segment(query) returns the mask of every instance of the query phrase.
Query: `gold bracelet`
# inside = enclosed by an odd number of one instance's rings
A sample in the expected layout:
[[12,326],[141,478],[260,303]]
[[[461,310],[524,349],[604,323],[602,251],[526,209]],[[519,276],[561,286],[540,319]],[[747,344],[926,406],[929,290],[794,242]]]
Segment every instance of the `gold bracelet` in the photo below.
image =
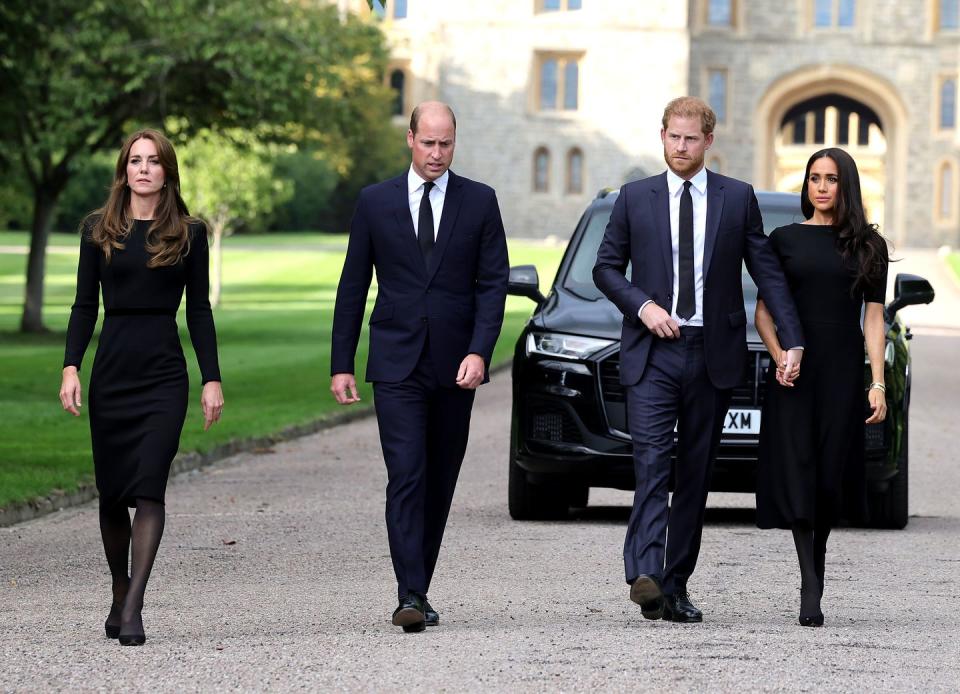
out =
[[884,383],[878,382],[872,382],[869,387],[869,389],[875,389],[879,390],[884,393],[886,392],[886,388]]

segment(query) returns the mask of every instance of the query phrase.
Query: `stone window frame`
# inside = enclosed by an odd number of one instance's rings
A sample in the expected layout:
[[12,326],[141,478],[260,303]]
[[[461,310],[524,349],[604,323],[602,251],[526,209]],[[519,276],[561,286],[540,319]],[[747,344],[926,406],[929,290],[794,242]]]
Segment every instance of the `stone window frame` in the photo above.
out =
[[730,69],[726,66],[716,65],[708,65],[703,68],[702,79],[702,98],[709,104],[716,114],[717,110],[711,103],[710,82],[712,74],[718,72],[723,73],[724,77],[724,117],[721,121],[718,114],[715,130],[727,130],[731,121],[731,116],[730,107],[732,102],[731,91]]
[[693,20],[693,33],[698,34],[706,32],[730,34],[734,33],[739,34],[743,32],[744,26],[744,9],[745,3],[741,0],[730,0],[730,21],[729,25],[711,24],[709,20],[710,0],[696,0],[691,16]]
[[[531,189],[533,193],[549,194],[550,190],[550,177],[551,156],[549,148],[545,145],[540,145],[533,151],[532,164],[532,182]],[[538,174],[539,162],[541,156],[545,157],[544,174],[542,184]]]
[[[560,117],[573,115],[581,111],[583,102],[583,59],[585,55],[585,51],[573,51],[541,50],[534,51],[534,74],[532,94],[532,108],[536,113]],[[551,59],[556,60],[558,65],[557,74],[557,93],[556,106],[549,108],[544,108],[542,101],[542,71],[544,63]],[[576,108],[570,109],[564,107],[567,93],[566,76],[566,69],[569,62],[574,62],[577,66],[577,103]]]
[[[956,160],[945,157],[938,160],[935,169],[934,194],[934,212],[933,217],[937,225],[944,227],[955,227],[960,221],[960,182],[958,178],[958,166]],[[944,215],[942,204],[945,192],[950,205],[948,214]],[[950,191],[944,191],[944,176],[948,171],[950,175]]]
[[[944,72],[937,75],[934,81],[934,87],[932,117],[933,132],[938,135],[945,136],[952,136],[957,127],[958,113],[958,106],[960,106],[960,76],[956,73],[948,73]],[[942,126],[943,96],[943,86],[949,79],[954,85],[954,113],[953,124],[949,126]]]
[[570,6],[571,0],[558,0],[560,7],[556,9],[547,9],[545,6],[545,0],[534,0],[534,14],[550,14],[560,12],[582,11],[583,0],[578,0],[581,6],[572,8]]
[[[583,149],[575,144],[567,150],[566,157],[566,172],[564,192],[568,195],[582,195],[585,189],[585,157]],[[573,157],[579,155],[580,162],[579,163],[579,187],[574,187],[573,170]]]
[[403,72],[403,90],[401,94],[401,103],[402,109],[400,114],[393,114],[391,110],[393,120],[398,123],[409,119],[410,113],[412,110],[412,77],[410,69],[409,61],[393,61],[389,62],[384,74],[384,85],[393,92],[392,76],[398,71]]
[[857,31],[862,25],[861,16],[863,0],[848,0],[854,3],[853,8],[853,23],[849,26],[839,26],[840,4],[845,0],[828,0],[831,5],[831,23],[827,26],[817,26],[816,21],[816,10],[817,0],[805,0],[805,21],[809,30],[813,32],[824,33],[842,32],[847,33]]
[[[960,31],[960,21],[958,21],[958,26],[945,28],[941,26],[941,5],[944,0],[930,0],[931,9],[930,11],[932,32],[935,36],[941,34],[950,36],[955,35]],[[960,18],[960,0],[952,0],[957,6],[958,18]]]

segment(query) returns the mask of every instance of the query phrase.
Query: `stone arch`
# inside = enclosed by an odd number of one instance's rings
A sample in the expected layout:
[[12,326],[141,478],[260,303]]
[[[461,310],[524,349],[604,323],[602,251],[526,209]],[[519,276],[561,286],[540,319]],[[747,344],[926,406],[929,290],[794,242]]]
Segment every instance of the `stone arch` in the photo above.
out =
[[882,223],[885,234],[899,244],[903,242],[905,231],[905,187],[901,183],[907,179],[907,150],[909,123],[906,107],[895,87],[885,79],[869,71],[849,65],[821,64],[801,68],[781,76],[773,81],[759,101],[754,112],[754,131],[757,135],[754,157],[754,183],[757,188],[770,188],[774,187],[775,142],[783,117],[797,103],[827,94],[841,94],[864,104],[874,111],[879,117],[886,140],[885,208]]

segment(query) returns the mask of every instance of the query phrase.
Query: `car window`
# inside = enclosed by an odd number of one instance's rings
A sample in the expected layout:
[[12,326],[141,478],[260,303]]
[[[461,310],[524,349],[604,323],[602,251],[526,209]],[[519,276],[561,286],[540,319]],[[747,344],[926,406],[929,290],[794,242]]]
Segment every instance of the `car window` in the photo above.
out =
[[[578,244],[562,283],[563,288],[587,300],[596,300],[603,296],[594,283],[592,273],[598,250],[612,210],[608,207],[602,207],[593,211],[586,223]],[[767,204],[760,203],[764,226],[764,232],[768,234],[778,227],[804,220],[799,209],[799,205]],[[743,281],[745,298],[748,303],[756,301],[757,290],[745,267],[743,267]],[[626,276],[630,278],[631,267],[628,265]]]

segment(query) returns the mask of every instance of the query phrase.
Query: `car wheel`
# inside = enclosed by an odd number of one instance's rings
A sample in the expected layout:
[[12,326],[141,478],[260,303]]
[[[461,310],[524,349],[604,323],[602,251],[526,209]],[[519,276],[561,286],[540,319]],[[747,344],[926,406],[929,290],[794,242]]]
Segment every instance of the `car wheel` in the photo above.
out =
[[569,511],[568,490],[559,484],[534,483],[528,480],[526,473],[511,456],[509,467],[508,494],[509,513],[514,520],[561,520],[567,518]]
[[902,529],[908,524],[909,510],[909,467],[908,444],[908,421],[906,416],[904,420],[901,448],[898,463],[898,472],[889,482],[887,489],[882,492],[875,492],[870,495],[870,509],[871,525],[878,528],[895,529]]

